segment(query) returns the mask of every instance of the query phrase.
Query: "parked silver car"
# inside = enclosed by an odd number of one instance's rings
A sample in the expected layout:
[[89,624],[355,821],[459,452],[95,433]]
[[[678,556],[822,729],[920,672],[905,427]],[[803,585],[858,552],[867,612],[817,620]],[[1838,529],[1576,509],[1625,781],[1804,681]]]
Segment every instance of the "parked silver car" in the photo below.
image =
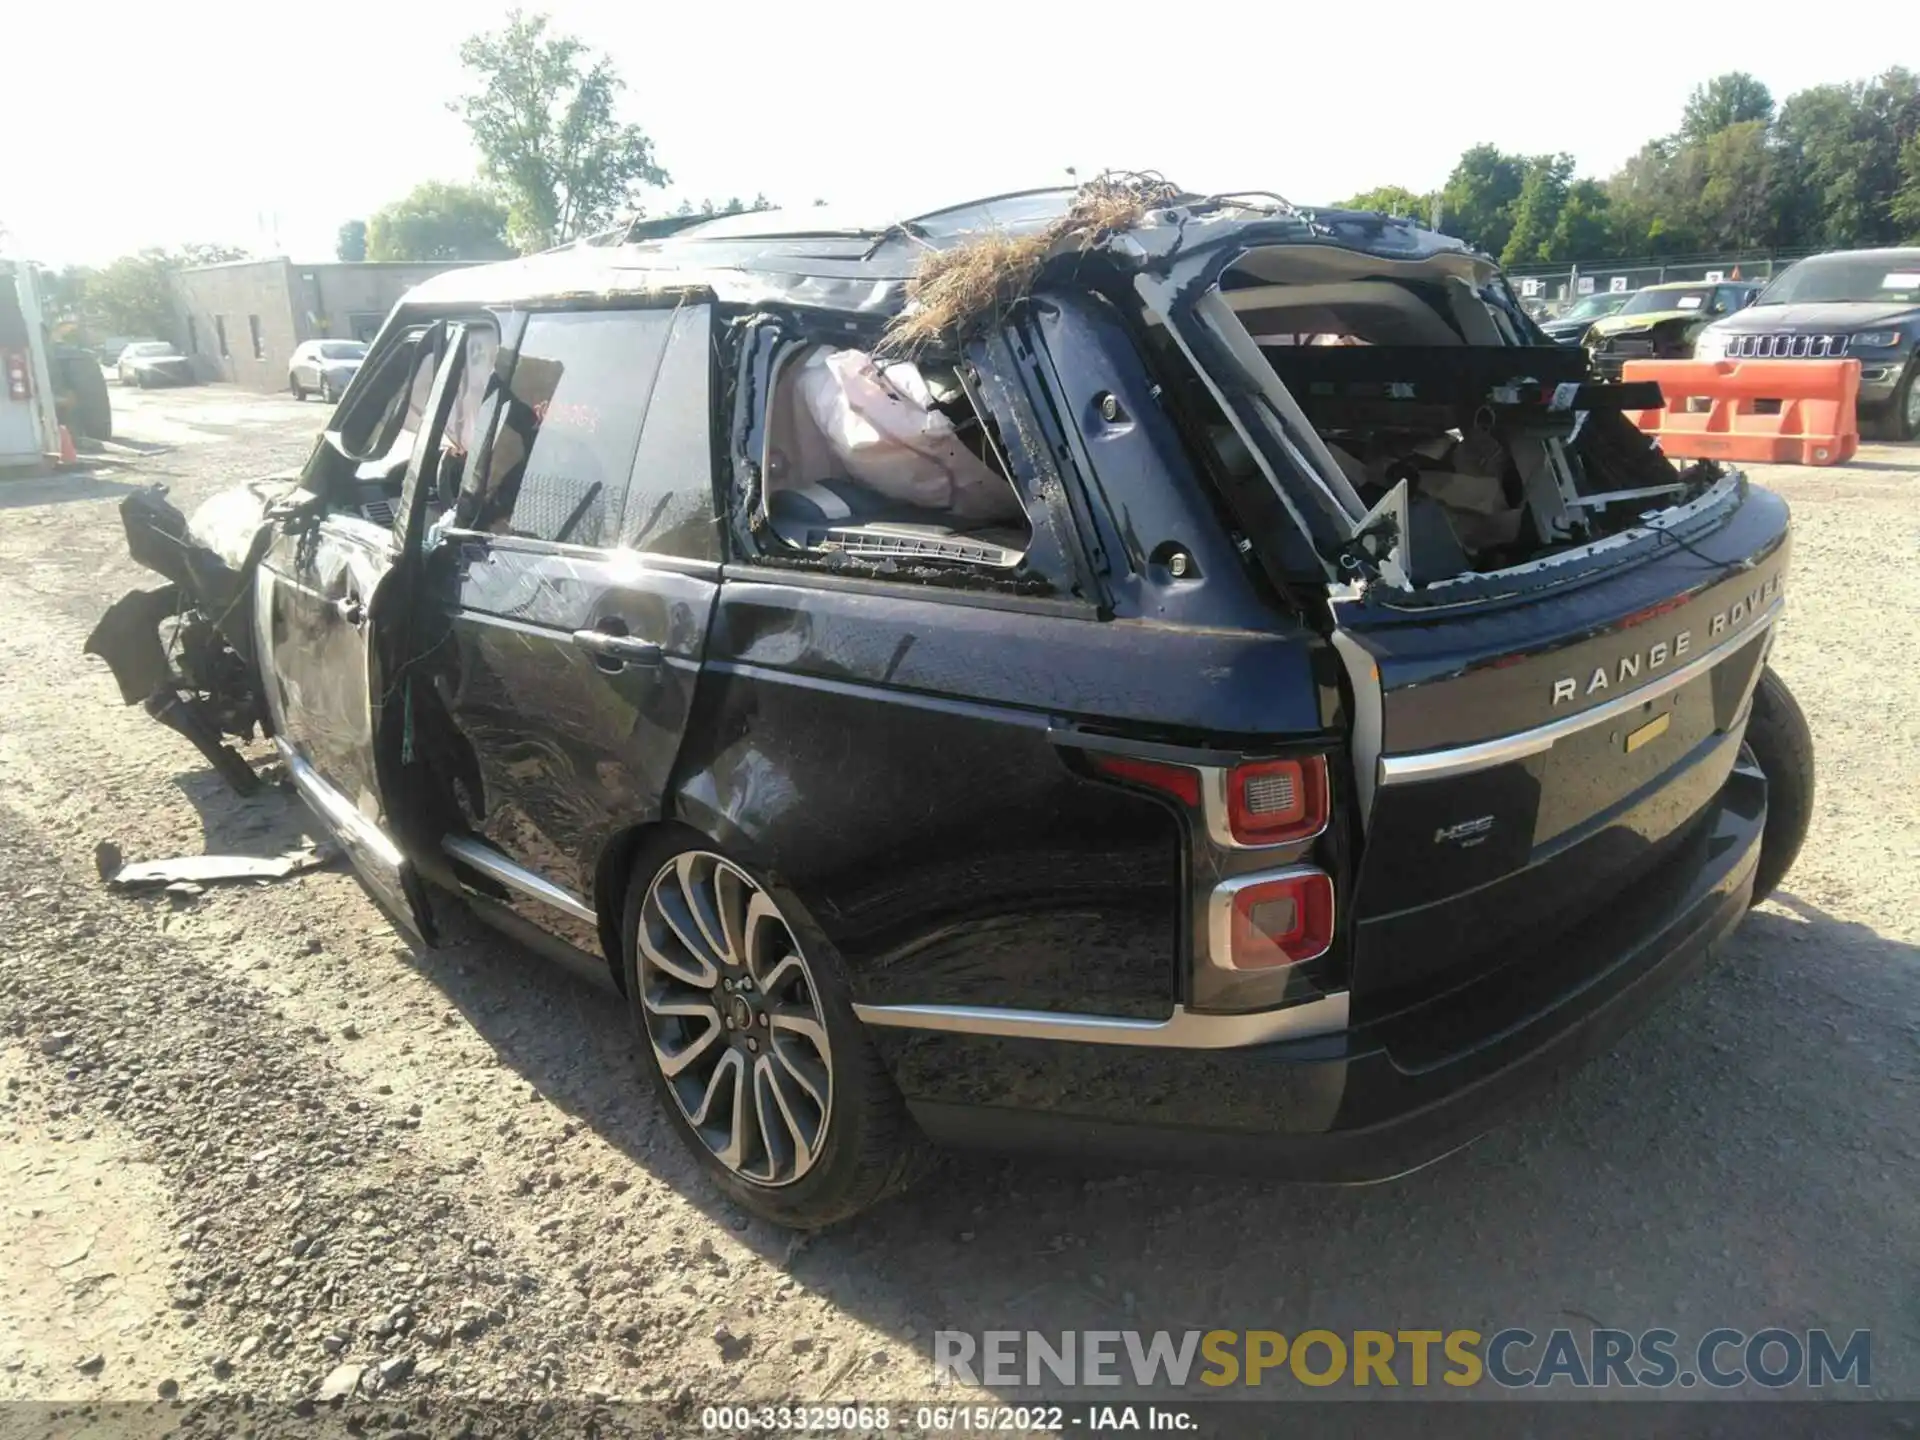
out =
[[309,393],[318,393],[329,403],[336,403],[367,354],[367,345],[362,341],[329,339],[303,342],[294,352],[289,364],[288,387],[295,400],[304,400]]
[[156,385],[193,384],[195,379],[191,361],[170,343],[156,340],[135,342],[126,346],[119,355],[117,363],[117,376],[120,383],[145,388]]

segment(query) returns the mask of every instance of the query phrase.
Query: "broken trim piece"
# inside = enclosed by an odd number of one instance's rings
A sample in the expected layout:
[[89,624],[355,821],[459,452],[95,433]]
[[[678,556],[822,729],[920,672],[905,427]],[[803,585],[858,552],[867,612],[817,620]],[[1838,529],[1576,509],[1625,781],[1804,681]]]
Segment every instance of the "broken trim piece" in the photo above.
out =
[[447,836],[442,839],[441,848],[450,856],[509,888],[590,924],[597,924],[599,917],[593,908],[567,890],[516,864],[488,846],[469,837]]

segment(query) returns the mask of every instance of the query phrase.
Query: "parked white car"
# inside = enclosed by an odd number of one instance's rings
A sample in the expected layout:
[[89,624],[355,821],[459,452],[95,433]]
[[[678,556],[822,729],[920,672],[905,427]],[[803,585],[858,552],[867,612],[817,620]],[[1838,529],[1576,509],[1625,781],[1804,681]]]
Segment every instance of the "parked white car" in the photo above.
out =
[[363,341],[328,339],[303,342],[293,353],[289,364],[288,387],[295,400],[304,400],[309,393],[319,393],[327,403],[336,403],[366,356],[367,346]]

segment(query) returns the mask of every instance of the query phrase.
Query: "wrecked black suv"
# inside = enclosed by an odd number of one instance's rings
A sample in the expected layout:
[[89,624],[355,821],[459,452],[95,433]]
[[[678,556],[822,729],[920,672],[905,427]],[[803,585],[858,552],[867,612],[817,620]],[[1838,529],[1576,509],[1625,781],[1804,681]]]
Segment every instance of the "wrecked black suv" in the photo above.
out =
[[170,583],[119,601],[90,640],[123,687],[245,785],[255,773],[220,737],[262,731],[397,923],[430,944],[436,910],[456,901],[624,994],[671,1122],[724,1188],[760,1215],[807,1226],[853,1214],[912,1177],[931,1140],[1261,1166],[1304,1179],[1378,1179],[1442,1155],[1613,1038],[1694,967],[1784,873],[1805,832],[1813,780],[1805,722],[1765,661],[1788,570],[1787,506],[1711,461],[1676,468],[1618,413],[1658,399],[1601,382],[1531,325],[1489,259],[1401,220],[1107,179],[1094,187],[1002,197],[865,229],[770,212],[600,241],[430,280],[397,307],[297,481],[242,486],[186,520],[154,492],[126,502],[132,548]]

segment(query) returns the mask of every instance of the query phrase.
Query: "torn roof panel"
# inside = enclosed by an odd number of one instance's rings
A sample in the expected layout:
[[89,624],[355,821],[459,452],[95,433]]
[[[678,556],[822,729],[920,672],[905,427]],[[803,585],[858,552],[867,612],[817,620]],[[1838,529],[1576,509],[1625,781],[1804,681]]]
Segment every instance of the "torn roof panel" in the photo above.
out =
[[[553,303],[570,299],[702,295],[741,305],[785,305],[885,317],[906,304],[906,288],[929,249],[945,250],[983,232],[1025,233],[1055,222],[1073,203],[1077,189],[1065,187],[976,199],[898,220],[858,217],[823,209],[750,212],[702,221],[665,235],[624,243],[579,245],[491,265],[450,270],[413,289],[406,302],[429,306]],[[1213,198],[1186,195],[1110,241],[1104,249],[1121,265],[1153,271],[1223,246],[1317,244],[1347,249],[1389,261],[1432,261],[1457,265],[1463,277],[1483,281],[1497,271],[1495,264],[1458,241],[1405,221],[1367,212],[1299,210],[1276,197],[1250,194]]]

